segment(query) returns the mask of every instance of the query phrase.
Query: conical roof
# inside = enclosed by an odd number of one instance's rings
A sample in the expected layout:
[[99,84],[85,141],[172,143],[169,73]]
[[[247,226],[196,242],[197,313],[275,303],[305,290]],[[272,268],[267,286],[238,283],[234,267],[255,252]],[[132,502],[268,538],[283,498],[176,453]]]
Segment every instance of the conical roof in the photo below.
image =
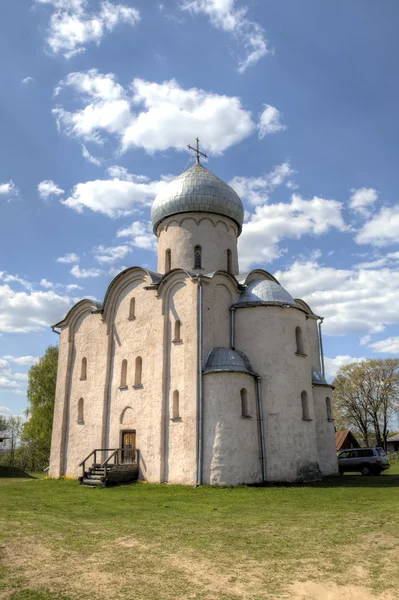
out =
[[214,213],[228,217],[237,223],[240,234],[244,216],[243,205],[238,195],[230,186],[215,175],[201,164],[198,163],[170,182],[157,196],[152,206],[151,213],[152,224],[154,233],[163,219],[175,214],[190,212]]

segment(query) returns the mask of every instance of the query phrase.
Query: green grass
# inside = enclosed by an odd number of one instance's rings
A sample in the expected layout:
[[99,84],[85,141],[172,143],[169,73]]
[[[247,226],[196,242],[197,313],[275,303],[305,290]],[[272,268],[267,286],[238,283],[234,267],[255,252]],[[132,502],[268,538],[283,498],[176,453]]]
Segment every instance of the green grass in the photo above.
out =
[[15,600],[56,600],[107,598],[122,598],[140,600],[210,599],[217,598],[222,600],[275,598],[296,581],[327,581],[342,584],[367,585],[374,593],[399,587],[399,519],[399,465],[394,465],[389,472],[378,477],[345,476],[306,486],[291,486],[218,488],[136,484],[111,488],[85,488],[73,481],[0,479],[0,551],[3,555],[0,570],[0,597]]

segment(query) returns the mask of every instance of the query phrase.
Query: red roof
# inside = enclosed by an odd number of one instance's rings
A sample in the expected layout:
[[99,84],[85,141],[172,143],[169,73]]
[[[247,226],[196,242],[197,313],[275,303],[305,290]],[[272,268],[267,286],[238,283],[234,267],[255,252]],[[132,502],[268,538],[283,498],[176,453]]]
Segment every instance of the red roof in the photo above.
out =
[[353,435],[350,430],[344,430],[340,431],[336,431],[335,435],[336,439],[336,449],[337,451],[341,449],[349,435],[349,437],[351,437],[354,442],[357,443],[356,439]]

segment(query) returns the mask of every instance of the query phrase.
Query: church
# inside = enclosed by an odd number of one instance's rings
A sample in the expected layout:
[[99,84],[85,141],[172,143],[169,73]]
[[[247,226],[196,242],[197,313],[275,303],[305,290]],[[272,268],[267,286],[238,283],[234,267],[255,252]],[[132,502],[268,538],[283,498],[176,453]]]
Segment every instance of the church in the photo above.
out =
[[53,329],[59,334],[59,359],[49,475],[78,477],[94,450],[94,465],[136,463],[138,478],[153,483],[229,485],[282,481],[300,481],[338,472],[330,385],[325,381],[320,318],[302,299],[294,299],[269,272],[259,269],[240,274],[237,245],[244,219],[243,204],[235,191],[201,164],[197,143],[196,164],[166,185],[153,202],[151,214],[153,231],[158,241],[158,272],[135,266],[120,272],[109,285],[102,304],[88,299],[79,301]]

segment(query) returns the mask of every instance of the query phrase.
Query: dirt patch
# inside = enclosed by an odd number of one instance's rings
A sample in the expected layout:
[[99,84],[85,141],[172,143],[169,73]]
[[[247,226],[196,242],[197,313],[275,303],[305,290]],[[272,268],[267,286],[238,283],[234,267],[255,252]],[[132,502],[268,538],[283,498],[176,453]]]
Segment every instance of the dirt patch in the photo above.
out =
[[281,598],[293,600],[395,600],[398,595],[391,592],[384,592],[380,594],[374,592],[364,587],[360,587],[351,585],[341,586],[331,583],[309,582],[298,582],[289,586],[289,592],[281,595]]

